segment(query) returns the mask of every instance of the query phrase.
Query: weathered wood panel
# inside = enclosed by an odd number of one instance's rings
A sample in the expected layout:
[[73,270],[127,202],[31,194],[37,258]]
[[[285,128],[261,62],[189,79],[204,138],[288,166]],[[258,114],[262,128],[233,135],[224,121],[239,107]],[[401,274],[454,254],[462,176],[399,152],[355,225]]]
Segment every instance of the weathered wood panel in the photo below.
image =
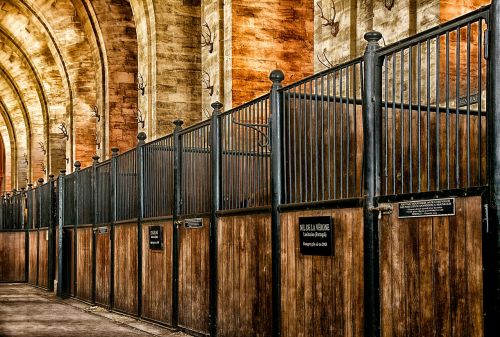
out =
[[93,233],[91,227],[77,228],[77,292],[76,297],[88,301],[92,301],[92,281],[93,283],[92,274],[92,237]]
[[[281,215],[281,276],[282,336],[363,336],[363,330],[363,212],[361,208],[310,211],[286,213]],[[298,218],[305,216],[332,216],[334,229],[334,256],[325,257],[321,256],[305,256],[300,253],[299,241]]]
[[96,236],[96,296],[95,301],[99,304],[108,307],[110,298],[110,281],[111,255],[110,232],[110,226],[100,226],[107,228],[107,232],[98,232]]
[[[142,250],[143,254],[142,271],[142,316],[149,319],[166,323],[172,323],[172,248],[173,226],[172,221],[167,221],[163,223],[153,223],[143,224],[143,235]],[[163,240],[164,246],[162,250],[151,250],[149,247],[149,226],[161,226],[163,233]]]
[[65,234],[66,235],[64,244],[65,254],[68,254],[67,258],[68,264],[68,271],[69,275],[66,277],[69,281],[69,288],[71,296],[75,296],[74,289],[74,234],[74,230],[71,228],[64,228]]
[[381,311],[382,337],[411,336],[483,336],[482,293],[482,217],[480,197],[456,198],[456,216],[406,219],[398,219],[397,203],[391,216],[384,216],[380,224],[381,256]]
[[25,281],[25,240],[26,236],[25,232],[0,232],[0,282],[21,282]]
[[203,219],[204,226],[201,228],[189,229],[182,227],[179,228],[179,318],[178,323],[181,327],[201,333],[208,333],[209,329],[209,243],[209,219]]
[[271,215],[247,215],[249,216],[225,217],[219,219],[218,226],[218,309],[217,336],[271,336],[272,320],[272,310],[271,303],[272,299],[271,248]]
[[39,233],[38,254],[38,285],[45,288],[49,288],[48,271],[48,229],[40,229]]
[[56,228],[55,231],[55,241],[54,246],[55,254],[54,273],[54,279],[56,283],[54,285],[54,289],[57,289],[56,285],[58,281],[59,283],[58,276],[58,271],[59,263],[58,259],[59,255],[58,243],[59,237],[59,228]]
[[29,267],[28,282],[31,284],[36,285],[37,283],[37,272],[38,264],[37,260],[38,244],[38,231],[30,231],[29,234]]
[[138,242],[137,223],[130,224],[121,224],[114,227],[115,233],[114,289],[114,308],[127,313],[133,314],[137,314],[138,304]]

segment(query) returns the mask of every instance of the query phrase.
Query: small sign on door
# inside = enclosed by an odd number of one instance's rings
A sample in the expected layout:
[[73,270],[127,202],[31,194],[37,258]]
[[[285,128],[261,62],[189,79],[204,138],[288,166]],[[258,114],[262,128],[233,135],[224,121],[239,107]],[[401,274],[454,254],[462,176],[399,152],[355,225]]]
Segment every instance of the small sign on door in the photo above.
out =
[[150,226],[149,229],[149,248],[152,250],[162,250],[163,248],[163,240],[162,227],[160,226]]
[[319,216],[315,217],[299,217],[299,233],[300,251],[302,255],[331,256],[334,254],[333,247],[333,219],[329,216]]

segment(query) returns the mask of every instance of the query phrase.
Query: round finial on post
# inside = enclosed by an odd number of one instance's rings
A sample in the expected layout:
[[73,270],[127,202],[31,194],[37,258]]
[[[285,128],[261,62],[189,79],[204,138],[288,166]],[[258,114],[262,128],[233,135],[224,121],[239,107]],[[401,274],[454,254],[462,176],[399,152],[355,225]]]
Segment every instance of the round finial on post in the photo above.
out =
[[37,181],[39,185],[42,185],[44,183],[44,179],[43,178],[39,178]]
[[79,171],[81,167],[81,163],[78,161],[77,161],[74,163],[75,171]]
[[119,148],[115,147],[114,147],[111,149],[112,153],[112,157],[114,157],[118,156],[119,152]]
[[370,43],[377,43],[381,38],[382,40],[382,35],[380,32],[376,31],[372,31],[365,33],[364,38],[364,39]]
[[62,176],[66,175],[66,170],[60,170],[60,175]]
[[185,123],[181,120],[174,120],[174,122],[173,122],[175,126],[174,132],[175,131],[180,131],[182,129],[182,125]]
[[49,181],[53,181],[54,179],[54,174],[50,174],[49,177]]
[[280,83],[284,80],[285,76],[283,72],[284,71],[278,70],[280,69],[276,69],[272,71],[269,78],[270,78],[271,81],[276,84],[276,83]]
[[141,132],[137,135],[138,143],[139,144],[144,144],[147,137],[146,133],[145,132]]
[[99,162],[100,157],[97,155],[95,155],[91,158],[93,159],[93,163],[96,164]]
[[221,113],[221,108],[222,110],[223,104],[221,102],[217,101],[213,103],[212,102],[211,106],[213,109],[213,115],[217,115],[217,114]]
[[28,190],[31,190],[33,186],[32,182],[31,184],[30,182],[28,185]]

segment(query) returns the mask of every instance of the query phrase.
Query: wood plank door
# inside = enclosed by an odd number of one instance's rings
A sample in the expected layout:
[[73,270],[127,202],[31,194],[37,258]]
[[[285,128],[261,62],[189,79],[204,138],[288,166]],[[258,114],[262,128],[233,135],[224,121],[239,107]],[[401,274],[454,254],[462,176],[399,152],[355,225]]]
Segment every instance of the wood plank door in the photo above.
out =
[[453,198],[455,205],[455,216],[430,216],[414,218],[401,218],[403,212],[397,203],[392,204],[393,208],[392,214],[383,216],[379,222],[380,244],[381,327],[383,337],[412,336],[483,336],[482,226],[482,197]]

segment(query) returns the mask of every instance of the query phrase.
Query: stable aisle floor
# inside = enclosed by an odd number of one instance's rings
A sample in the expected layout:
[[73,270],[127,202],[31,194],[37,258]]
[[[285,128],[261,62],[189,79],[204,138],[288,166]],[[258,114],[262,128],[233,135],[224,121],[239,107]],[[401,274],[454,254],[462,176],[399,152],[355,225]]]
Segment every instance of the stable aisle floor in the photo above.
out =
[[51,293],[23,284],[0,284],[0,337],[20,336],[41,337],[75,336],[82,337],[94,336],[105,337],[118,336],[122,337],[141,336],[186,337],[188,336],[179,332],[175,333],[167,329],[132,318],[118,314],[71,299],[63,300],[59,299]]

